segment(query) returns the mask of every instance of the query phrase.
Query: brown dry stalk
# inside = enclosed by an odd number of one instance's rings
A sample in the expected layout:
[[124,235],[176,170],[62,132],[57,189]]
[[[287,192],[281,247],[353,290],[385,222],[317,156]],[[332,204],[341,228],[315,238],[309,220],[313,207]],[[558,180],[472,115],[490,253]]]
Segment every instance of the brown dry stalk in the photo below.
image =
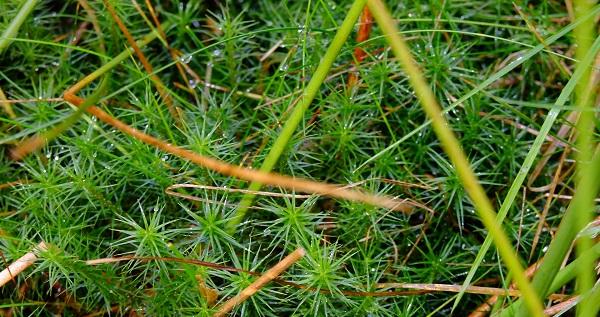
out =
[[[158,30],[161,37],[165,40],[166,40],[166,35],[164,31],[162,29],[160,22],[152,4],[150,0],[145,0],[145,3],[149,11],[155,25]],[[136,3],[136,1],[134,0],[132,2]]]
[[543,227],[546,223],[546,218],[548,214],[552,201],[554,200],[552,196],[555,192],[560,179],[564,163],[571,149],[567,147],[562,153],[559,162],[558,166],[554,174],[551,184],[550,183],[549,195],[546,200],[544,207],[540,216],[537,228],[532,242],[531,249],[529,257],[530,261],[533,258],[534,252],[538,243]]
[[[145,143],[181,158],[186,159],[198,165],[225,175],[249,181],[258,182],[263,184],[285,188],[292,190],[323,195],[338,198],[367,203],[372,205],[408,213],[413,210],[413,206],[405,201],[396,199],[386,196],[378,196],[357,190],[345,189],[338,185],[323,183],[286,176],[274,173],[267,173],[232,165],[216,159],[201,155],[163,141],[146,134],[109,115],[98,107],[91,106],[86,110],[102,121],[127,134]],[[70,89],[65,92],[64,99],[77,106],[83,105],[84,99],[73,95]]]
[[[96,34],[96,35],[100,37],[99,44],[100,50],[105,53],[105,46],[103,38],[102,40],[103,34],[99,25],[95,10],[91,7],[87,1],[88,0],[78,0],[78,2],[84,9],[88,15],[92,24],[93,27]],[[79,41],[80,37],[79,38],[75,44]]]
[[[537,164],[530,176],[528,180],[528,187],[532,187],[531,186],[546,165],[551,156],[552,156],[558,145],[556,142],[552,142],[548,147],[542,156],[541,160]],[[557,134],[558,139],[568,135],[566,134],[572,129],[570,128],[575,126],[575,122],[577,122],[579,115],[579,113],[573,110],[567,117],[566,121],[560,128]],[[599,87],[598,83],[600,82],[600,53],[596,57],[594,64],[590,73],[590,77],[588,83],[588,87]]]
[[48,102],[60,102],[64,101],[63,98],[33,98],[31,99],[10,99],[2,100],[3,105],[4,104],[23,103]]
[[132,47],[150,78],[155,85],[157,90],[166,104],[169,111],[175,120],[178,121],[181,119],[174,106],[173,101],[167,91],[165,86],[160,79],[154,72],[153,68],[149,62],[124,24],[113,7],[108,0],[104,0],[104,3],[109,12],[126,38],[128,43]]
[[207,304],[211,307],[215,304],[218,298],[218,292],[215,290],[207,286],[202,276],[200,275],[196,275],[195,277],[198,283],[198,288],[200,293],[206,300]]
[[3,189],[13,187],[17,185],[26,184],[29,182],[26,180],[15,180],[17,181],[7,182],[9,183],[0,184],[0,189]]
[[[72,40],[71,38],[68,44],[72,46],[74,46],[78,44],[83,38],[83,36],[87,30],[87,28],[90,23],[91,22],[86,21],[82,23],[81,23],[77,30],[75,31]],[[65,49],[65,54],[66,54],[73,49],[69,48]]]
[[[221,187],[204,185],[184,184],[177,184],[169,186],[165,190],[166,194],[196,202],[202,202],[231,207],[236,207],[239,205],[222,201],[214,200],[181,193],[173,190],[179,188],[190,188],[211,190],[233,192],[245,193],[264,196],[275,197],[284,197],[300,199],[306,199],[312,196],[310,195],[290,194],[270,192],[260,191],[255,191],[240,189]],[[254,206],[250,206],[249,209],[256,209],[260,210],[265,209],[262,207]]]
[[[396,288],[411,289],[424,290],[438,292],[461,292],[463,285],[443,284],[402,283],[381,283],[376,285],[377,288]],[[506,296],[517,297],[521,296],[521,291],[514,289],[505,289],[489,287],[475,286],[468,286],[464,292],[468,293],[501,296]],[[564,300],[569,297],[569,295],[559,294],[551,294],[548,298],[552,300]]]
[[10,153],[11,157],[15,160],[20,160],[30,153],[42,147],[47,143],[47,139],[43,136],[39,135],[35,135],[23,141],[13,149]]
[[8,266],[7,268],[0,272],[0,287],[4,285],[8,282],[15,279],[13,278],[16,276],[33,264],[37,259],[37,254],[39,251],[43,251],[47,249],[46,244],[42,241],[35,247],[32,250],[21,257]]
[[[369,39],[373,23],[373,17],[367,6],[365,6],[362,12],[360,19],[359,29],[357,34],[356,41],[357,43],[361,43]],[[361,47],[356,47],[354,50],[355,64],[358,65],[366,58],[367,54]],[[355,72],[350,72],[348,76],[348,87],[352,88],[357,84],[358,78]]]
[[[195,96],[195,92],[192,88],[189,81],[184,69],[182,65],[186,65],[179,60],[179,57],[176,52],[176,50],[171,47],[167,39],[166,34],[163,29],[161,25],[157,15],[152,4],[149,0],[146,0],[145,3],[151,16],[159,35],[167,49],[174,62],[177,69],[186,84],[188,89],[190,89],[192,94]],[[139,5],[136,0],[132,0],[132,3],[138,12],[144,19],[148,20],[147,17],[142,9]]]
[[[256,272],[217,264],[216,263],[208,262],[192,259],[161,257],[147,257],[124,256],[120,257],[102,258],[85,261],[86,265],[95,265],[115,263],[126,261],[167,261],[207,267],[213,269],[233,272],[244,273],[254,276],[261,276],[261,274]],[[340,293],[346,296],[353,297],[385,297],[404,296],[417,295],[430,293],[433,291],[423,290],[387,291],[379,292],[360,291],[338,290],[336,294]],[[317,292],[324,294],[333,294],[331,290],[320,288],[319,289],[299,284],[274,277],[273,282],[286,286]]]
[[[224,187],[206,185],[190,184],[174,184],[169,186],[165,189],[165,193],[174,196],[197,201],[205,201],[204,199],[193,196],[179,193],[173,190],[180,188],[188,188],[221,191],[232,193],[240,193],[258,195],[272,197],[280,197],[302,199],[309,199],[312,195],[289,194],[285,193],[280,193],[265,191],[257,191]],[[358,186],[370,181],[381,181],[381,182],[410,188],[411,187],[415,187],[425,189],[431,189],[431,186],[416,184],[384,178],[370,178],[343,186],[342,188],[350,188]],[[415,202],[410,202],[415,206],[425,209],[431,213],[434,211],[422,204]]]
[[173,191],[174,189],[183,188],[189,188],[211,190],[228,192],[229,193],[240,193],[258,195],[272,197],[280,197],[302,199],[306,199],[311,197],[311,195],[305,195],[291,194],[281,193],[262,191],[255,191],[251,190],[241,189],[222,187],[203,185],[187,184],[175,184],[170,186],[165,189],[165,193],[175,196],[189,199],[194,200],[199,200],[200,198],[193,196],[183,194]]
[[6,95],[5,95],[3,90],[0,87],[0,104],[6,113],[8,114],[9,118],[13,119],[16,118],[16,115],[13,110],[11,106],[11,103],[7,100]]
[[544,314],[547,316],[553,316],[565,310],[569,309],[577,304],[579,300],[579,296],[574,296],[562,302],[548,308],[544,310]]
[[[494,295],[489,298],[482,304],[473,311],[468,317],[482,317],[486,316],[491,309],[494,304],[498,301],[500,295]],[[525,274],[529,279],[536,272],[543,259],[540,259],[525,270]],[[512,290],[516,288],[516,284],[514,281],[508,288]]]
[[[546,193],[545,192],[544,197],[551,197],[559,199],[568,200],[572,200],[574,196],[570,195],[553,194],[551,195],[550,193]],[[600,198],[598,198],[593,201],[597,202],[600,202]]]
[[236,306],[240,304],[260,290],[265,285],[280,275],[292,265],[303,257],[306,252],[303,248],[298,248],[266,272],[255,281],[243,290],[237,295],[225,302],[213,316],[216,317],[224,316]]
[[[527,15],[522,11],[520,6],[513,2],[513,6],[514,8],[524,21],[529,30],[533,33],[536,38],[548,51],[553,51],[547,44],[541,34],[538,32],[536,27],[530,19],[528,19]],[[550,59],[556,66],[566,77],[571,77],[572,73],[564,64],[560,64],[557,59],[554,55],[550,55],[551,57]]]
[[[498,115],[490,115],[486,112],[480,111],[479,114],[480,116],[489,118],[491,119],[498,120],[504,123],[525,131],[535,136],[539,136],[539,131],[529,127],[525,125],[503,117]],[[552,142],[558,146],[566,148],[570,148],[570,145],[551,135],[546,135],[546,141]]]
[[[532,171],[528,180],[527,186],[531,189],[532,186],[535,181],[544,168],[546,167],[549,160],[559,145],[556,141],[552,141],[542,155],[540,160]],[[561,138],[565,137],[579,117],[579,113],[572,111],[566,118],[566,123],[561,126],[557,134],[557,138]]]

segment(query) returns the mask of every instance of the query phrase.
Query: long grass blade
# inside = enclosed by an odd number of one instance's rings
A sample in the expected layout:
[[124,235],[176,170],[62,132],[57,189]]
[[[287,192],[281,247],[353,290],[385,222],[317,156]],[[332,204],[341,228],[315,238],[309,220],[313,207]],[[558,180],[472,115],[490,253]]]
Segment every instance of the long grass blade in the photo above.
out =
[[499,225],[495,221],[496,216],[491,203],[471,168],[467,159],[460,145],[453,132],[449,127],[443,115],[442,110],[429,86],[418,67],[409,49],[400,35],[390,14],[380,0],[369,0],[368,5],[391,46],[393,52],[402,63],[403,67],[409,78],[411,84],[425,111],[432,122],[432,126],[445,151],[451,160],[464,187],[473,202],[482,221],[492,236],[504,261],[514,276],[515,280],[521,291],[530,313],[535,316],[543,316],[543,308],[529,282],[508,238]]
[[[311,78],[304,91],[302,98],[287,120],[260,168],[261,172],[270,172],[276,164],[296,129],[304,117],[304,113],[308,108],[317,94],[321,85],[325,79],[329,70],[351,32],[366,3],[366,0],[355,0],[348,12],[321,61]],[[228,224],[228,230],[232,232],[244,217],[255,196],[251,194],[244,196],[235,214]],[[254,191],[260,190],[262,184],[258,182],[252,182],[249,187],[249,190]]]
[[[594,153],[595,144],[594,135],[596,123],[596,114],[588,110],[594,109],[593,105],[598,88],[597,71],[592,72],[589,67],[585,67],[584,80],[577,83],[576,94],[577,105],[580,115],[576,125],[577,137],[576,145],[578,150],[575,154],[577,163],[576,168],[576,179],[583,180],[586,173],[591,172],[593,168],[589,166]],[[577,285],[577,291],[582,298],[577,307],[577,316],[596,316],[599,308],[598,302],[594,302],[592,298],[583,295],[590,292],[596,280],[595,263],[584,256],[578,268]],[[594,187],[587,184],[577,183],[574,191],[582,197],[581,206],[577,209],[576,228],[583,228],[593,219],[596,194]],[[595,32],[597,27],[593,20],[579,26],[573,31],[576,44],[576,57],[581,58],[587,55],[592,45],[592,39],[596,36]],[[594,246],[591,236],[583,235],[576,240],[576,250],[578,255],[583,254]],[[595,1],[583,0],[574,0],[575,17],[579,16],[591,9]],[[596,185],[600,182],[595,178]],[[600,36],[596,40],[600,42]]]
[[[585,73],[585,69],[589,69],[594,57],[600,50],[600,41],[596,41],[594,45],[590,50],[587,56],[585,56],[571,78],[561,92],[553,107],[549,112],[539,132],[530,149],[501,206],[498,213],[497,222],[499,225],[503,222],[515,199],[524,181],[528,174],[541,147],[560,113],[561,107],[567,103],[578,82],[580,82]],[[492,243],[492,237],[488,235],[478,252],[476,258],[467,275],[463,284],[463,288],[467,287],[471,282],[476,272],[483,260]],[[462,296],[462,292],[456,299],[454,305],[455,308]]]
[[25,21],[29,15],[33,10],[38,2],[38,0],[27,0],[23,5],[16,16],[13,19],[7,28],[5,29],[0,38],[0,54],[12,43],[13,39],[17,34],[21,26]]
[[[597,195],[600,189],[600,182],[596,182],[600,175],[600,151],[596,151],[594,158],[588,166],[587,173],[584,175],[579,184],[581,186],[589,186],[588,190],[576,193],[563,218],[553,241],[549,247],[544,260],[534,277],[532,284],[541,296],[545,296],[555,287],[559,287],[575,276],[578,272],[580,266],[593,260],[599,249],[594,248],[585,252],[582,256],[586,258],[582,260],[579,259],[573,262],[568,275],[563,276],[557,273],[568,250],[574,238],[580,230],[577,219],[579,211],[588,204],[589,194]],[[521,316],[526,316],[521,301],[517,301],[502,312],[502,317],[512,316],[516,313]],[[557,276],[553,279],[548,277]]]
[[[589,13],[579,18],[575,21],[565,27],[555,34],[545,39],[544,44],[539,44],[524,53],[520,58],[516,59],[489,77],[443,110],[443,114],[448,113],[476,94],[480,92],[537,54],[545,50],[546,45],[550,45],[570,32],[577,26],[594,17],[600,10],[600,5],[596,5]],[[355,172],[361,169],[368,164],[384,155],[386,153],[395,148],[404,142],[410,139],[432,123],[430,119],[423,123],[423,124],[393,143],[364,162],[355,169]]]

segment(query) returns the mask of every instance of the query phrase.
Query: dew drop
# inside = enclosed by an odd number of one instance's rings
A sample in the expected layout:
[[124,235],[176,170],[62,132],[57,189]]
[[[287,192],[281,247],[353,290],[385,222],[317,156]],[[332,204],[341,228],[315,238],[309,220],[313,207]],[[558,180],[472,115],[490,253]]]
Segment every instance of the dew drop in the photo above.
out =
[[221,57],[222,55],[222,51],[219,49],[215,49],[212,53],[213,56],[217,57]]
[[180,62],[185,63],[183,64],[188,64],[192,59],[192,55],[190,54],[185,54],[183,55],[179,58]]
[[195,89],[193,88],[197,88],[196,87],[198,83],[199,82],[193,79],[191,79],[190,78],[189,83],[190,88]]

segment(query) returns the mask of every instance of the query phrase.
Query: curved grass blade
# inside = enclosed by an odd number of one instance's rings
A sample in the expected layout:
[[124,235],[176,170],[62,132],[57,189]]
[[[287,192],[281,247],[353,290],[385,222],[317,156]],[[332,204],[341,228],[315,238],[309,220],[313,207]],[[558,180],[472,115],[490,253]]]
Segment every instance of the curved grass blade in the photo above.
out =
[[104,94],[108,85],[109,77],[108,72],[106,74],[94,92],[87,98],[85,100],[79,108],[56,126],[49,130],[38,135],[36,135],[22,142],[15,148],[11,152],[11,157],[16,160],[20,160],[30,153],[35,151],[42,147],[68,129],[77,122],[80,117],[85,113],[88,107],[96,103]]
[[[578,150],[575,154],[576,162],[576,180],[583,180],[586,174],[591,172],[594,168],[589,166],[594,155],[596,144],[594,136],[596,122],[596,113],[587,110],[594,108],[594,102],[596,98],[596,92],[599,86],[598,79],[599,73],[585,66],[584,80],[578,82],[576,89],[576,100],[579,113],[579,119],[576,124],[577,137],[576,144]],[[576,316],[596,316],[599,308],[598,302],[594,302],[592,298],[584,295],[590,292],[596,281],[595,262],[584,257],[578,268],[577,285],[576,289],[581,298],[576,310]],[[583,197],[577,211],[576,223],[572,225],[578,233],[578,228],[583,228],[593,220],[596,194],[592,186],[577,181],[575,188],[575,192]],[[576,45],[575,55],[580,59],[588,55],[592,44],[592,39],[596,37],[597,24],[593,21],[589,21],[581,25],[574,30],[574,37]],[[593,247],[594,243],[590,235],[582,235],[575,240],[577,255],[582,254]],[[590,9],[595,1],[583,0],[575,0],[574,5],[575,16],[579,16]],[[595,66],[600,65],[600,57],[597,58]],[[553,241],[555,245],[561,241]],[[562,227],[568,223],[562,223]],[[600,41],[599,36],[596,41]],[[600,183],[597,179],[595,183]]]
[[[270,172],[273,168],[289,142],[297,127],[304,117],[305,112],[311,104],[333,63],[352,30],[366,3],[366,0],[355,0],[348,12],[321,61],[304,91],[304,95],[289,117],[286,121],[279,135],[271,148],[259,170],[262,172]],[[255,196],[251,193],[243,197],[236,212],[227,225],[229,233],[234,231],[236,227],[242,220],[253,201]],[[262,184],[258,182],[252,182],[249,187],[249,190],[254,191],[260,190]]]
[[38,1],[39,0],[27,0],[23,5],[16,16],[13,19],[7,28],[5,29],[0,38],[0,55],[12,42],[12,38],[14,38],[18,32],[21,26],[27,18],[34,8]]
[[[594,57],[600,49],[600,41],[597,40],[593,47],[590,50],[587,56],[583,59],[571,78],[561,92],[555,103],[554,107],[550,110],[540,130],[529,151],[500,208],[497,219],[498,224],[502,223],[514,201],[525,179],[528,174],[539,151],[559,114],[561,109],[569,100],[569,98],[575,89],[578,82],[580,82],[584,74],[584,70],[590,66]],[[487,252],[492,242],[490,235],[488,235],[478,252],[475,260],[463,284],[463,289],[469,285]],[[455,308],[462,297],[462,292],[456,298],[453,308]]]
[[[535,55],[545,50],[545,45],[550,45],[570,32],[576,27],[587,20],[595,16],[600,10],[600,5],[596,5],[590,12],[565,27],[555,34],[545,39],[545,44],[539,44],[522,55],[520,58],[516,59],[495,73],[443,110],[443,114],[446,114],[464,102],[516,68]],[[418,133],[426,127],[431,124],[431,120],[427,120],[426,122],[395,142],[390,145],[367,160],[354,170],[354,173],[361,169],[369,163],[377,159],[387,152],[395,148]]]
[[496,215],[489,199],[471,168],[459,142],[450,128],[434,95],[418,67],[408,47],[400,35],[390,14],[380,0],[369,0],[368,5],[392,49],[393,53],[400,60],[412,86],[424,110],[430,118],[434,130],[444,150],[452,162],[462,183],[476,208],[481,220],[492,236],[505,264],[511,271],[517,284],[522,292],[524,300],[530,313],[534,316],[543,316],[543,307],[534,290],[530,284],[508,238],[499,224],[495,222]]

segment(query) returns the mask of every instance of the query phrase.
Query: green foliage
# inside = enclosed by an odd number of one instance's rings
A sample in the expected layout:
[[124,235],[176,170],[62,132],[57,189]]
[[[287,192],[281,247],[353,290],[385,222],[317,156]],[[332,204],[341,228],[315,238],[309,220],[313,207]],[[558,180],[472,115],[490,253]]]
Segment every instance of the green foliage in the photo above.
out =
[[[497,288],[510,283],[494,248],[477,256],[487,234],[452,164],[443,151],[405,75],[376,24],[368,41],[358,44],[352,31],[273,168],[277,173],[354,186],[375,193],[397,196],[425,206],[408,215],[358,203],[313,196],[305,198],[267,186],[261,190],[288,194],[283,197],[257,195],[251,211],[232,232],[228,226],[244,195],[227,189],[248,189],[248,184],[199,167],[125,135],[87,114],[41,149],[18,162],[9,159],[9,150],[25,138],[46,132],[71,116],[76,109],[65,102],[49,101],[123,51],[127,42],[101,2],[92,2],[106,45],[105,53],[98,48],[99,36],[89,24],[80,42],[71,46],[74,33],[89,17],[76,1],[40,1],[19,29],[16,39],[0,54],[0,87],[9,99],[43,99],[13,104],[14,119],[0,103],[0,185],[19,180],[18,184],[0,188],[0,266],[14,261],[43,240],[50,246],[37,263],[0,289],[0,316],[10,308],[15,316],[63,314],[67,316],[106,312],[114,308],[118,316],[135,311],[151,316],[195,315],[210,316],[216,310],[199,291],[199,280],[218,292],[221,303],[257,279],[254,275],[159,259],[174,258],[198,260],[262,273],[295,249],[303,246],[308,254],[281,276],[305,288],[271,283],[234,310],[236,315],[281,316],[401,316],[450,315],[454,293],[385,297],[351,296],[348,291],[376,292],[378,283],[435,283],[462,284],[474,262],[472,282],[498,277]],[[260,167],[347,14],[352,1],[259,1],[253,2],[171,1],[155,7],[161,21],[171,25],[165,29],[169,46],[184,53],[180,60],[203,79],[210,73],[210,83],[226,91],[196,81],[188,72],[183,79],[163,43],[158,39],[142,48],[183,116],[178,124],[134,54],[113,67],[98,105],[129,125],[172,144],[237,165]],[[436,97],[447,112],[446,117],[487,194],[498,208],[514,182],[518,185],[506,206],[505,230],[522,259],[527,259],[545,200],[542,193],[524,190],[525,175],[520,175],[523,161],[539,156],[535,136],[517,124],[555,136],[575,103],[560,95],[569,80],[548,57],[551,53],[573,71],[575,63],[569,52],[574,38],[559,35],[543,47],[508,1],[386,1]],[[564,1],[546,1],[521,7],[545,39],[567,26]],[[147,22],[129,1],[111,1],[136,40],[152,31]],[[4,30],[17,15],[22,1],[0,1],[0,30]],[[486,299],[482,295],[465,294],[454,309],[454,315],[466,315]],[[181,183],[214,186],[228,190],[179,188],[179,192],[203,200],[193,201],[165,193],[168,186]],[[550,228],[558,226],[569,202],[554,199],[546,219]],[[367,51],[366,59],[356,66],[359,83],[348,88],[348,72],[353,65],[356,46]],[[559,162],[551,158],[533,186],[549,185]],[[88,266],[85,260],[126,255],[151,258]],[[542,257],[552,235],[544,230],[530,263]],[[576,177],[564,177],[557,193],[571,196]],[[78,94],[88,98],[99,86],[99,79]],[[549,104],[557,120],[545,126]],[[247,97],[249,92],[267,97],[262,100]],[[567,284],[567,291],[574,293],[574,284]],[[193,94],[179,87],[193,87]],[[264,54],[280,42],[269,56]]]

